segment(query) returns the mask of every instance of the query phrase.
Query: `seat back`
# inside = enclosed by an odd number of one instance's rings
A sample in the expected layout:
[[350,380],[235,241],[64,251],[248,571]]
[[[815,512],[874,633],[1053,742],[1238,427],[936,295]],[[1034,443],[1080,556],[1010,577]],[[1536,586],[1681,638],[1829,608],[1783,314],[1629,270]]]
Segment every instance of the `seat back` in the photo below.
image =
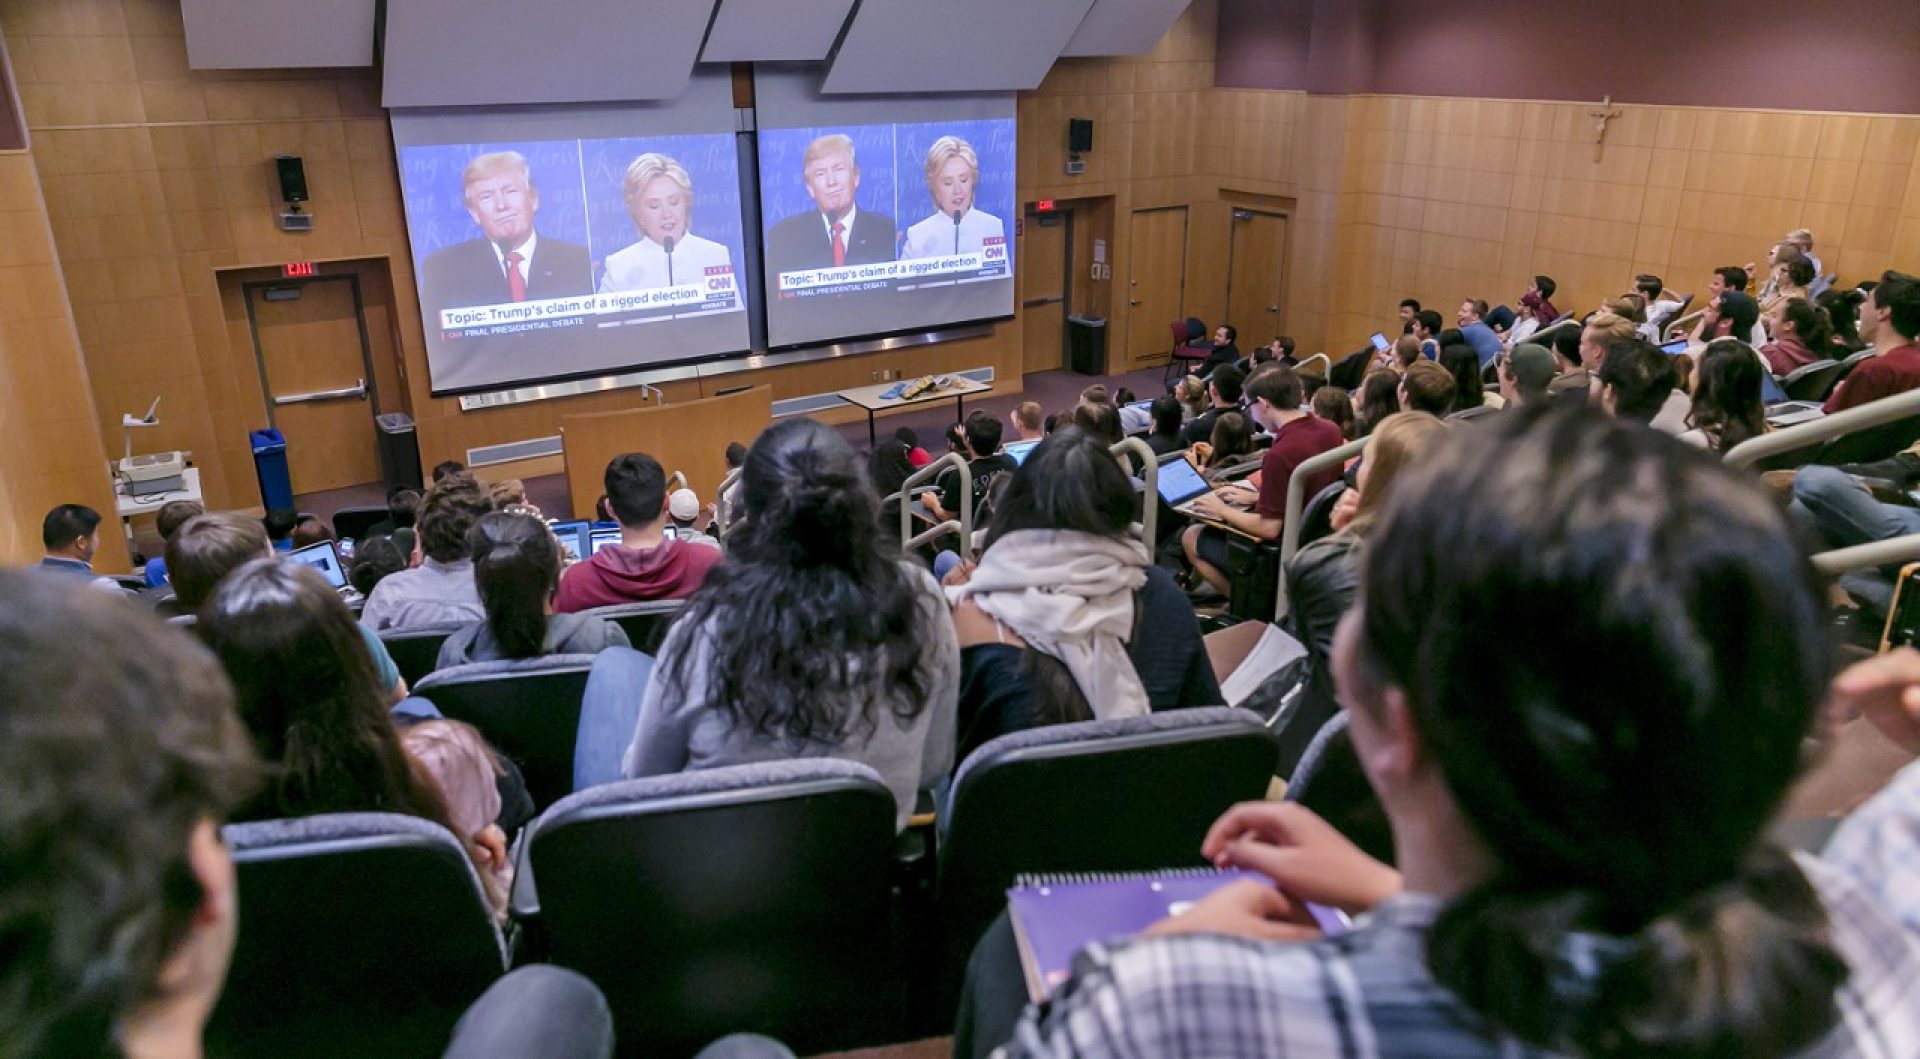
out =
[[447,717],[474,725],[498,751],[516,763],[537,806],[549,807],[572,792],[576,741],[584,694],[594,655],[554,655],[531,659],[474,663],[434,672],[414,687],[414,693],[431,701]]
[[1189,334],[1186,320],[1172,322],[1169,326],[1171,334],[1173,352],[1177,356],[1181,347],[1185,345],[1193,336]]
[[410,688],[432,673],[436,667],[441,647],[451,635],[465,627],[466,623],[448,623],[408,628],[386,630],[380,633],[380,639]]
[[230,972],[205,1036],[209,1055],[438,1055],[463,1010],[504,970],[504,946],[470,861],[456,838],[439,825],[406,815],[353,813],[230,825],[222,830],[236,866],[240,925]]
[[1311,498],[1303,510],[1299,542],[1301,547],[1327,536],[1333,532],[1331,521],[1332,513],[1340,497],[1348,487],[1344,480],[1337,480]]
[[1782,389],[1789,399],[1807,401],[1824,401],[1835,387],[1844,369],[1844,362],[1828,359],[1807,364],[1795,369],[1780,380]]
[[1835,387],[1842,381],[1860,364],[1874,356],[1878,351],[1870,346],[1850,355],[1843,360],[1841,369],[1835,381]]
[[1920,441],[1920,417],[1908,417],[1839,436],[1825,443],[1812,458],[1811,462],[1828,465],[1870,462],[1889,458]]
[[1394,863],[1392,833],[1382,804],[1365,777],[1350,736],[1348,713],[1339,711],[1323,724],[1306,747],[1288,783],[1285,798],[1315,812],[1362,849],[1383,863]]
[[594,608],[583,613],[603,618],[617,623],[626,634],[632,647],[647,654],[657,654],[668,630],[684,607],[685,600],[660,600]]
[[863,764],[824,758],[768,762],[615,783],[581,792],[561,801],[534,823],[514,901],[516,916],[536,917],[551,961],[583,973],[601,986],[611,1006],[622,1051],[631,1054],[691,1054],[708,1041],[736,1031],[775,1036],[802,1054],[896,1040],[906,997],[891,925],[895,804],[879,775]]
[[975,750],[959,768],[940,820],[937,895],[943,945],[943,997],[953,997],[967,957],[985,928],[1006,906],[1005,892],[1018,874],[1134,871],[1201,865],[1200,843],[1212,823],[1232,804],[1265,796],[1276,762],[1277,744],[1256,713],[1238,708],[1212,707],[1167,711],[1140,717],[1049,726],[1000,736]]
[[372,526],[387,520],[391,514],[386,506],[359,506],[339,509],[334,514],[332,520],[333,530],[337,538],[348,538],[358,541],[364,539]]

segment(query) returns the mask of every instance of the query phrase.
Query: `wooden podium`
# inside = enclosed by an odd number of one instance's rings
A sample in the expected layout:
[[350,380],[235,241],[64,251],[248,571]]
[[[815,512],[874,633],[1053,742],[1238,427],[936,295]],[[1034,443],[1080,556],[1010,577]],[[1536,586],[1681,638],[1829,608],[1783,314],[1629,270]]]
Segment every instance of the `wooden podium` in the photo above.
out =
[[629,452],[644,452],[658,460],[669,477],[678,470],[706,505],[714,502],[719,485],[727,472],[724,450],[734,440],[749,445],[771,422],[771,389],[763,385],[731,394],[682,403],[664,404],[622,411],[561,416],[559,420],[570,500],[575,518],[593,518],[596,500],[603,494],[606,464],[614,457]]

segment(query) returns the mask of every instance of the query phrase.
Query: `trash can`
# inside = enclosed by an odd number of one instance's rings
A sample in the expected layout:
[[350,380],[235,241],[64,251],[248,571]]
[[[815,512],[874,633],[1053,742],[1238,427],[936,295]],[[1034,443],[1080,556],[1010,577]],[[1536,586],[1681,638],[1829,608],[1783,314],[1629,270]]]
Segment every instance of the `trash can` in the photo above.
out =
[[1063,366],[1070,372],[1085,375],[1100,375],[1106,372],[1106,318],[1072,315],[1068,319],[1067,363]]
[[270,428],[250,432],[250,440],[263,506],[266,511],[295,508],[286,452],[286,441],[280,431]]
[[379,453],[384,478],[389,493],[397,489],[423,490],[423,481],[415,425],[406,413],[387,413],[376,417],[379,434]]

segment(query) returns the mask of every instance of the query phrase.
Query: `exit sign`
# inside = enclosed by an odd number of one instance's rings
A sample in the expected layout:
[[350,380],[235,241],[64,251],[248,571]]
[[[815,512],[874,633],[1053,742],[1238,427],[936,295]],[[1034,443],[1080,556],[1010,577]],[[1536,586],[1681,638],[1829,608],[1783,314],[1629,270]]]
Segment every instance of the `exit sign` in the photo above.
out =
[[283,265],[283,276],[290,278],[312,277],[317,274],[316,265],[312,262],[290,262]]
[[1055,211],[1056,207],[1055,200],[1049,199],[1036,200],[1035,207],[1036,212],[1046,213]]

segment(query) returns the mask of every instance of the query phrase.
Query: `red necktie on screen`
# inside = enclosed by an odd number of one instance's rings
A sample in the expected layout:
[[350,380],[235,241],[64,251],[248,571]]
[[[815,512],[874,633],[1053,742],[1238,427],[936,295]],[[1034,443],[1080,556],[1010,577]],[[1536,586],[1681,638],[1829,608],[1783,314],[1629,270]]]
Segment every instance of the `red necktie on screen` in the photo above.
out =
[[506,269],[511,301],[517,302],[526,300],[526,281],[519,267],[523,259],[517,251],[507,253],[505,257]]
[[840,222],[836,221],[831,224],[830,229],[832,236],[833,262],[835,267],[845,266],[846,261],[846,249],[843,234],[846,227]]

